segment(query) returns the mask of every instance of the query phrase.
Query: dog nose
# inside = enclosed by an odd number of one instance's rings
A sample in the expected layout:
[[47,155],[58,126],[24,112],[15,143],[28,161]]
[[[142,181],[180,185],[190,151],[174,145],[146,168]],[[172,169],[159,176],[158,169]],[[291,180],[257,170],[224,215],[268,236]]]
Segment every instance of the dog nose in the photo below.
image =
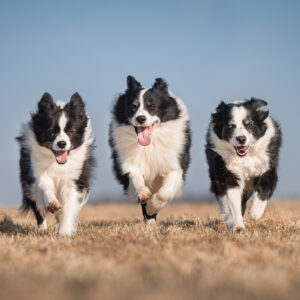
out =
[[241,145],[245,144],[246,140],[247,140],[246,136],[237,136],[236,139]]
[[66,142],[64,141],[59,141],[57,144],[59,148],[64,149],[66,146]]
[[146,117],[143,115],[136,117],[136,121],[140,124],[142,124],[146,121]]

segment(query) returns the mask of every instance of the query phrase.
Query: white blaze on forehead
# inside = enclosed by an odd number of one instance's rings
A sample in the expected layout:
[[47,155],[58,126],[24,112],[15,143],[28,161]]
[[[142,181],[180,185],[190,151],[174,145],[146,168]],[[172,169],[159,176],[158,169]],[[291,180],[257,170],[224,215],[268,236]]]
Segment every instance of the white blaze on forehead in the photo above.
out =
[[62,141],[66,142],[66,146],[63,150],[70,150],[71,146],[71,142],[69,137],[66,133],[65,130],[68,120],[64,112],[62,112],[61,116],[60,116],[58,124],[60,131],[58,135],[56,137],[53,142],[53,146],[52,146],[54,150],[59,151],[57,150],[62,150],[58,147],[58,143]]
[[63,132],[66,126],[67,122],[68,121],[66,116],[64,112],[63,112],[59,120],[59,127],[61,131],[62,132]]
[[139,99],[139,103],[140,105],[138,111],[135,113],[137,114],[141,112],[144,112],[145,108],[144,110],[144,98],[143,98],[145,93],[149,90],[147,89],[143,89],[140,93],[139,97],[138,101]]
[[63,101],[60,100],[56,102],[56,105],[62,109],[65,107],[66,103]]
[[230,123],[232,123],[236,126],[232,135],[231,142],[234,145],[238,147],[239,143],[236,138],[240,136],[245,136],[246,138],[246,144],[250,145],[252,138],[250,133],[245,127],[243,121],[247,118],[248,114],[247,110],[242,106],[233,106],[232,110],[231,111],[231,115],[232,119],[231,119]]
[[247,110],[242,106],[233,106],[231,113],[232,117],[232,122],[238,127],[244,127],[243,122],[246,119],[247,115]]
[[242,104],[247,102],[247,100],[235,100],[230,103],[232,104]]

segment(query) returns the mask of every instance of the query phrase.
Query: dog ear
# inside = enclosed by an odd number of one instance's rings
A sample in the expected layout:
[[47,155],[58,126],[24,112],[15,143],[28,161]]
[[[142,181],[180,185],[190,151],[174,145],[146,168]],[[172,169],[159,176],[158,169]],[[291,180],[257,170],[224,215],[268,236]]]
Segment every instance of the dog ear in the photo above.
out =
[[221,101],[219,105],[217,106],[216,111],[218,113],[219,113],[225,109],[226,105],[224,102],[225,101]]
[[152,88],[154,89],[158,89],[162,91],[168,91],[168,85],[166,81],[164,79],[160,78],[156,78],[155,82],[154,83]]
[[86,117],[85,108],[85,104],[78,92],[75,92],[71,97],[69,105],[72,112],[76,114],[80,119],[84,120]]
[[142,88],[142,85],[137,81],[136,80],[133,76],[129,75],[127,77],[127,86],[128,90],[137,90]]
[[55,106],[55,104],[52,97],[48,92],[44,93],[41,99],[38,104],[38,108],[39,112],[44,112],[44,113],[49,111],[54,110]]
[[71,96],[70,101],[71,108],[72,107],[77,107],[84,108],[85,106],[85,105],[81,97],[78,92],[76,92]]
[[260,99],[252,98],[250,100],[250,104],[253,109],[256,110],[257,115],[259,119],[259,120],[264,121],[269,115],[269,111],[264,107],[268,105],[269,104],[265,101]]
[[251,98],[250,100],[250,104],[252,107],[253,108],[256,110],[257,110],[262,107],[266,106],[269,104],[264,100],[255,98]]

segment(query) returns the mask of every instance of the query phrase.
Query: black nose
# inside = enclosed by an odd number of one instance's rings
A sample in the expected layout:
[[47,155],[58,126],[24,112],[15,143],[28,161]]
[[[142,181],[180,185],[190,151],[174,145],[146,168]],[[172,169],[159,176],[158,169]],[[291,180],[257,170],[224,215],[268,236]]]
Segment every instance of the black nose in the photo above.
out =
[[246,136],[237,136],[236,139],[241,145],[245,144],[246,140],[247,140]]
[[140,124],[142,124],[146,121],[146,117],[143,115],[136,117],[136,121]]
[[64,149],[66,146],[66,142],[64,141],[59,141],[57,144],[59,148]]

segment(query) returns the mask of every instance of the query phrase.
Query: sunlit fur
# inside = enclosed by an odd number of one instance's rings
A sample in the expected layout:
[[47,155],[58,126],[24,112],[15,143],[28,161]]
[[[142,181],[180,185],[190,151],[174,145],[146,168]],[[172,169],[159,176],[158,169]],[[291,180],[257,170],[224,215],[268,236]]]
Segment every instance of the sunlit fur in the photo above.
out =
[[[133,77],[128,76],[128,90],[118,98],[113,111],[113,118],[110,128],[110,143],[115,173],[116,177],[123,186],[125,191],[128,192],[138,200],[150,196],[147,202],[143,207],[143,214],[147,222],[154,221],[158,212],[168,203],[173,199],[181,195],[186,173],[190,160],[189,152],[191,143],[189,125],[189,118],[186,107],[180,99],[169,92],[166,82],[161,79],[157,79],[151,89],[144,89]],[[152,140],[150,145],[146,146],[142,146],[138,143],[137,134],[135,130],[136,122],[136,117],[141,114],[146,116],[146,126],[150,126],[154,121],[158,122],[152,134]],[[147,107],[147,99],[155,104],[150,111]],[[131,108],[133,104],[133,111]]]
[[[222,216],[224,217],[229,229],[233,230],[236,228],[245,228],[243,221],[243,214],[245,213],[247,201],[252,197],[253,202],[250,211],[250,216],[256,220],[262,216],[266,207],[266,202],[272,195],[276,187],[277,181],[277,170],[279,155],[279,151],[281,144],[281,133],[278,124],[269,116],[269,112],[265,108],[267,101],[252,98],[251,100],[236,101],[227,105],[222,101],[212,116],[207,135],[206,154],[208,163],[211,182],[211,189],[219,201]],[[241,145],[237,137],[244,136],[242,146],[248,148],[240,156],[236,147]]]
[[[90,181],[95,161],[92,153],[93,147],[93,140],[91,123],[89,118],[86,113],[84,104],[80,96],[76,92],[71,98],[70,103],[64,103],[60,102],[54,103],[51,95],[45,93],[39,104],[38,110],[32,116],[31,121],[23,125],[21,135],[18,139],[20,147],[20,177],[23,194],[23,202],[22,209],[25,211],[32,210],[36,217],[40,229],[47,229],[46,217],[48,204],[53,204],[62,208],[55,213],[57,221],[59,222],[59,235],[71,235],[75,233],[76,229],[76,222],[79,211],[88,199],[90,187]],[[66,148],[69,152],[67,160],[64,164],[59,164],[56,160],[53,151],[57,149],[57,141],[66,141]]]

